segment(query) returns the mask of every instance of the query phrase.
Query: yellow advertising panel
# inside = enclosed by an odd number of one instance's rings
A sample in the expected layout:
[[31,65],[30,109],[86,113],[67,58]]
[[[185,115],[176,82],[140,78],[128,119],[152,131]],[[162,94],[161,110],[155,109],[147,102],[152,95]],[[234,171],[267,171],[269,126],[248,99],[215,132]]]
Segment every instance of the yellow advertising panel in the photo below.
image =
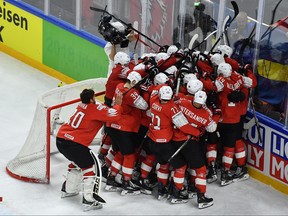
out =
[[42,62],[42,20],[36,16],[29,13],[8,3],[3,0],[0,0],[0,42],[9,47],[37,61]]

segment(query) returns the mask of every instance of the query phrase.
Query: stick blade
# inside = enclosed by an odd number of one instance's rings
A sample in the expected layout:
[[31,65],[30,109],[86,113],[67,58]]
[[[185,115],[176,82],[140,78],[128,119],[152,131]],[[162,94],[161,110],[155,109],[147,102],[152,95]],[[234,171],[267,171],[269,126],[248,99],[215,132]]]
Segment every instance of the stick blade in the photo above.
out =
[[232,6],[234,11],[234,17],[236,17],[239,13],[239,8],[237,3],[235,2],[237,1],[231,1]]
[[194,34],[192,38],[189,43],[188,48],[191,50],[193,46],[199,35],[198,34]]
[[91,10],[99,12],[106,12],[106,10],[101,9],[93,7],[90,7],[90,11]]

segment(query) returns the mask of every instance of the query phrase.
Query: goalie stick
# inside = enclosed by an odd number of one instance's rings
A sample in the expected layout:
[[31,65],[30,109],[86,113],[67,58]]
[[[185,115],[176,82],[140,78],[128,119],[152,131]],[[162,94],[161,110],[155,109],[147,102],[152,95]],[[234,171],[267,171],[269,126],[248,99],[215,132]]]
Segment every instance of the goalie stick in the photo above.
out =
[[95,167],[95,183],[93,191],[93,198],[100,203],[106,203],[106,201],[99,195],[101,187],[101,181],[102,175],[101,164],[98,159],[98,158],[92,150],[90,150],[90,153],[94,161]]
[[91,10],[99,12],[105,13],[112,17],[116,20],[120,22],[129,28],[136,32],[140,35],[141,35],[147,39],[151,42],[160,47],[161,48],[162,46],[150,38],[139,31],[133,27],[131,25],[116,17],[112,14],[105,10],[93,7],[90,7]]
[[235,1],[231,1],[231,3],[233,7],[234,12],[234,16],[228,24],[227,22],[227,24],[224,31],[222,31],[221,35],[219,37],[216,41],[213,46],[209,52],[210,53],[211,53],[222,38],[225,33],[229,28],[231,24],[235,19],[239,13],[239,8],[236,2]]

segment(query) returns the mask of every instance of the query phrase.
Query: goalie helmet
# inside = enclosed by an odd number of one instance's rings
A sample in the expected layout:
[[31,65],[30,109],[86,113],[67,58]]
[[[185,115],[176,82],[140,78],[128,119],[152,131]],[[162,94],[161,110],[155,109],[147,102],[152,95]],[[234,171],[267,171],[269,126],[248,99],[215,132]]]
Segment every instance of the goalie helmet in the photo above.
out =
[[219,65],[217,71],[218,76],[221,74],[226,78],[231,76],[232,72],[232,68],[230,64],[226,63],[222,63],[220,64]]
[[167,59],[169,57],[167,53],[161,52],[159,53],[157,53],[155,57],[155,60],[157,64],[161,63]]
[[217,66],[221,63],[225,62],[225,60],[223,56],[221,54],[217,53],[215,54],[213,54],[210,59],[213,65],[216,66]]
[[230,58],[233,52],[233,49],[230,47],[226,45],[220,45],[218,46],[216,51],[220,51],[223,56],[225,55]]
[[121,22],[117,21],[115,22],[110,22],[110,24],[120,32],[124,33],[125,32],[125,28],[123,24]]
[[178,49],[177,46],[173,45],[170,45],[168,49],[167,50],[167,54],[170,56],[175,53]]
[[119,52],[118,51],[114,57],[114,64],[117,64],[126,65],[130,62],[130,58],[129,55],[124,52],[120,51]]
[[201,91],[196,92],[194,98],[193,102],[203,105],[205,104],[207,99],[207,95],[205,91],[199,90]]
[[160,72],[161,73],[156,74],[154,78],[154,85],[156,86],[158,85],[165,84],[169,79],[164,73]]
[[171,87],[169,86],[163,86],[159,89],[159,93],[158,93],[160,100],[171,100],[173,95],[173,92]]
[[132,84],[135,80],[135,84],[139,82],[142,78],[140,74],[139,73],[135,71],[131,71],[128,75],[127,78]]
[[171,66],[164,71],[165,72],[169,75],[174,76],[176,76],[176,72],[178,71],[177,67],[174,65]]
[[196,75],[192,73],[187,73],[189,74],[185,74],[183,80],[183,84],[186,85],[190,80],[197,79]]
[[186,86],[188,93],[193,95],[197,92],[203,89],[203,84],[200,80],[196,79],[194,79],[190,80],[187,84],[187,88]]

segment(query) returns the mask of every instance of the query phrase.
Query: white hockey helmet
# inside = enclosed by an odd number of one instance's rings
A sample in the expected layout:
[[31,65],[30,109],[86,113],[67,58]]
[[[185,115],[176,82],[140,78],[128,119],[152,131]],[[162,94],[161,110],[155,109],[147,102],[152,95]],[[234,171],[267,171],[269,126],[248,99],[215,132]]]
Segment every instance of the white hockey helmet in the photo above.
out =
[[115,22],[110,22],[110,24],[120,32],[124,33],[125,31],[125,27],[121,22],[117,21]]
[[220,63],[218,67],[217,72],[218,76],[221,74],[226,78],[231,76],[232,70],[232,68],[230,64],[226,63]]
[[177,46],[173,45],[170,45],[168,49],[167,50],[167,54],[170,56],[175,53],[178,49]]
[[136,71],[141,71],[145,70],[145,64],[141,62],[141,63],[138,64],[134,66],[133,70]]
[[132,84],[135,80],[135,83],[134,84],[138,83],[142,78],[140,74],[141,73],[139,73],[135,71],[131,71],[128,75],[127,78]]
[[161,53],[157,53],[155,57],[155,60],[157,64],[162,62],[159,61],[164,61],[169,58],[168,54],[163,52],[159,52]]
[[116,53],[114,57],[114,64],[116,64],[127,65],[130,61],[130,57],[127,53],[120,51]]
[[196,92],[194,98],[193,102],[203,105],[205,104],[207,99],[207,95],[205,91],[199,90],[201,91]]
[[210,59],[213,65],[214,65],[218,66],[220,63],[225,62],[225,60],[223,56],[221,54],[217,53],[215,54],[213,54]]
[[183,84],[186,85],[190,80],[197,79],[196,75],[192,73],[187,73],[186,75],[185,73],[183,80]]
[[187,84],[187,88],[186,86],[188,93],[193,95],[197,92],[203,89],[203,84],[200,80],[196,79],[194,79],[190,80]]
[[173,95],[173,92],[171,87],[169,86],[163,86],[159,89],[159,93],[158,93],[160,100],[171,100]]
[[171,75],[176,76],[176,72],[178,71],[177,67],[174,65],[171,66],[164,71],[165,72],[169,75],[170,75],[173,76]]
[[155,86],[163,84],[165,84],[169,79],[167,75],[161,72],[157,74],[156,74],[154,78],[154,82],[153,82]]
[[230,58],[233,52],[233,50],[230,46],[226,45],[219,45],[216,50],[216,51],[220,51],[223,56],[225,55]]

